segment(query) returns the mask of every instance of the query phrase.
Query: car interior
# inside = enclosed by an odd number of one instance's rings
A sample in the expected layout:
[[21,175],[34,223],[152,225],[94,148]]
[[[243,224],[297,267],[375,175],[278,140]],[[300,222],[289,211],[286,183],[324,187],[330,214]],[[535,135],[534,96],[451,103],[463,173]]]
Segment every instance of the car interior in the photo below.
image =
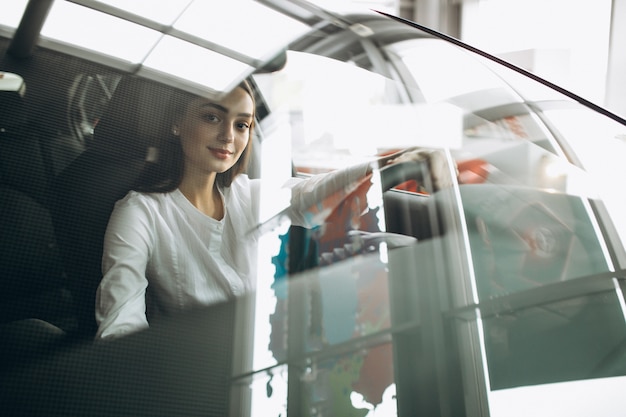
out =
[[[0,245],[2,276],[1,332],[2,336],[2,370],[9,372],[86,342],[95,335],[94,294],[101,277],[100,264],[104,231],[115,201],[123,197],[140,175],[158,154],[158,136],[163,109],[158,103],[167,103],[171,88],[152,81],[115,72],[109,68],[40,48],[26,60],[8,52],[10,43],[1,39],[2,60],[0,65],[6,74],[17,74],[23,81],[23,92],[2,92],[1,182],[4,196],[1,203],[2,232]],[[431,200],[424,196],[397,192],[387,194],[389,232],[406,234],[408,229],[415,238],[425,239],[432,235],[431,222],[417,221],[409,214],[412,210],[427,213],[432,209]],[[411,171],[396,169],[385,176],[388,188],[411,179],[424,179],[424,166],[414,165]],[[306,254],[293,258],[292,273],[320,265],[324,257],[306,260]],[[298,232],[294,230],[290,242],[292,253],[299,253],[298,245],[309,247],[310,234],[302,233],[302,240],[297,239]],[[80,94],[89,88],[88,82],[104,92],[95,96],[98,102],[86,102]],[[284,64],[280,56],[261,71],[272,71]],[[259,174],[258,160],[253,159],[248,173],[253,177]],[[258,115],[266,114],[263,100],[258,100]],[[396,210],[405,217],[392,215]]]
[[[146,167],[154,160],[163,107],[143,103],[167,103],[170,88],[132,76],[112,75],[122,79],[98,120],[88,141],[73,134],[65,112],[67,96],[75,80],[85,74],[110,74],[111,70],[77,60],[55,58],[53,53],[42,51],[26,64],[4,53],[2,68],[10,68],[23,82],[22,91],[1,91],[0,98],[2,120],[0,144],[0,179],[3,198],[0,202],[0,273],[1,277],[0,324],[0,369],[3,375],[3,405],[6,399],[23,415],[45,413],[49,398],[63,398],[58,410],[76,411],[83,415],[100,415],[102,405],[112,401],[126,411],[136,408],[136,415],[173,415],[195,407],[206,412],[226,410],[228,398],[225,381],[230,372],[232,304],[212,308],[210,321],[202,317],[202,325],[212,329],[213,338],[202,337],[177,323],[174,333],[163,330],[168,337],[151,332],[151,340],[137,339],[121,342],[117,348],[95,347],[91,341],[96,331],[94,315],[95,291],[101,278],[100,265],[104,232],[115,201],[123,197]],[[173,357],[168,348],[160,350],[167,360],[187,368],[184,372],[168,375],[168,385],[180,377],[177,390],[167,388],[141,370],[153,369],[161,376],[163,357],[144,355],[145,344],[171,343],[177,336],[191,339]],[[138,404],[135,396],[128,396],[134,389],[136,397],[146,392],[150,380],[154,381],[154,398],[149,402]],[[58,373],[67,371],[72,366],[74,384],[57,385]],[[213,359],[204,362],[210,371],[198,369],[192,358],[207,355]],[[35,377],[45,389],[34,394],[27,388]],[[136,375],[136,379],[120,385],[119,374]],[[71,366],[61,358],[64,351],[72,351]],[[198,395],[198,390],[215,393],[215,397]],[[37,65],[39,61],[47,69],[52,61],[58,64],[44,71]],[[198,325],[199,317],[190,317],[187,323]],[[116,410],[105,407],[107,415],[118,415]],[[200,372],[192,383],[186,376]],[[88,386],[94,391],[86,392],[80,388]],[[54,97],[62,102],[49,102]],[[2,41],[3,52],[8,46]],[[54,361],[44,362],[53,355]]]
[[[281,368],[290,374],[289,398],[322,397],[316,378],[326,383],[337,356],[361,365],[365,351],[381,348],[386,365],[392,364],[402,415],[438,415],[443,406],[451,415],[470,415],[485,392],[548,383],[624,375],[624,335],[621,306],[611,298],[616,287],[611,262],[619,266],[620,249],[609,248],[601,238],[613,229],[601,200],[567,192],[562,177],[545,189],[533,170],[557,157],[551,136],[542,131],[524,138],[502,139],[497,128],[535,113],[526,102],[513,103],[509,91],[494,89],[455,96],[450,100],[466,111],[460,119],[468,145],[448,160],[457,167],[458,180],[453,191],[437,191],[428,161],[392,165],[379,171],[385,230],[378,228],[379,209],[362,210],[365,187],[359,187],[333,208],[322,228],[288,227],[270,278],[290,280],[289,294],[270,316],[272,337],[268,344],[277,363],[256,369],[249,364],[251,353],[238,343],[238,314],[254,303],[244,299],[164,321],[150,330],[102,344],[93,342],[95,292],[100,281],[103,236],[114,205],[158,159],[165,107],[176,86],[40,46],[30,37],[38,28],[18,29],[13,40],[0,37],[0,369],[0,403],[15,408],[15,415],[45,415],[52,401],[62,415],[115,416],[225,415],[232,410],[234,391],[244,392],[237,406],[250,408],[248,386],[262,381],[264,396],[270,398]],[[292,44],[294,50],[348,62],[351,67],[370,69],[386,81],[396,82],[403,67],[391,65],[401,57],[402,47],[386,56],[368,49],[403,42],[411,36],[391,25],[373,39],[358,33],[358,26],[342,31],[328,22]],[[368,269],[385,271],[390,288],[369,290],[389,297],[371,321],[382,323],[377,329],[350,328],[348,340],[331,344],[321,321],[336,321],[322,306],[323,281],[342,283]],[[287,66],[286,50],[246,77],[257,96],[257,121],[249,177],[262,178],[262,150],[270,144],[272,111],[261,88],[270,84],[266,77]],[[402,99],[424,101],[425,92],[410,84]],[[309,167],[298,166],[291,155],[291,176],[307,176]],[[492,94],[501,105],[489,107],[476,98]],[[258,227],[274,228],[280,213]],[[287,335],[275,330],[282,326],[301,330]],[[380,20],[372,19],[371,25],[386,27]]]

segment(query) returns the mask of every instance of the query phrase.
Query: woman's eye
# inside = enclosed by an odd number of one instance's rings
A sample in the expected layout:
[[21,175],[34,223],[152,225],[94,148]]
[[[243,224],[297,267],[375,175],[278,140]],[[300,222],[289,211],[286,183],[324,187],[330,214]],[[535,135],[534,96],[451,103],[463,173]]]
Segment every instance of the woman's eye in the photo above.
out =
[[219,117],[216,115],[212,113],[205,113],[207,114],[203,114],[202,117],[205,121],[210,122],[215,122],[219,121]]
[[237,128],[241,130],[245,130],[249,129],[250,126],[249,123],[245,122],[240,122],[236,124]]

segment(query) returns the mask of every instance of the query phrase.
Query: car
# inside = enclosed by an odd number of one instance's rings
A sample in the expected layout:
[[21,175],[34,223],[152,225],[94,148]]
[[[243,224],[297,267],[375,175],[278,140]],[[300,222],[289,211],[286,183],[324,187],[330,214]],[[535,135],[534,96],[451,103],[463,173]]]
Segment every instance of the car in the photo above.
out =
[[[0,23],[0,278],[0,405],[3,415],[166,416],[175,415],[404,416],[621,415],[626,376],[625,276],[626,202],[619,185],[625,176],[626,120],[596,104],[457,39],[385,12],[329,9],[303,0],[241,0],[219,3],[200,1],[124,2],[118,0],[22,1],[4,5]],[[159,156],[158,128],[168,97],[177,90],[219,99],[244,80],[252,85],[256,98],[254,153],[246,174],[261,179],[260,222],[247,232],[258,241],[257,287],[245,296],[164,319],[147,329],[109,342],[95,342],[95,292],[100,280],[103,235],[113,206]],[[305,214],[308,228],[291,222],[289,189],[272,186],[370,162],[405,149],[418,150],[421,158],[375,169],[371,175],[315,202]]]

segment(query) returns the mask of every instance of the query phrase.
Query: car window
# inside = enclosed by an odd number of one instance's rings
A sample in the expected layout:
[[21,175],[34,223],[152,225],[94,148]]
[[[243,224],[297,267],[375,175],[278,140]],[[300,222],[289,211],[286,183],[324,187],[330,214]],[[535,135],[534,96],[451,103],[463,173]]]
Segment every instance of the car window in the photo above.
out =
[[[395,388],[391,366],[394,357],[390,336],[396,327],[410,325],[404,320],[392,324],[387,265],[387,245],[413,245],[416,239],[408,236],[396,237],[398,241],[387,241],[383,204],[379,186],[367,180],[331,199],[316,202],[324,216],[314,228],[306,231],[282,222],[265,233],[260,244],[259,269],[267,272],[259,276],[257,295],[264,303],[257,302],[255,328],[256,347],[250,371],[241,374],[251,376],[253,409],[286,410],[287,391],[297,384],[304,390],[298,400],[292,400],[292,407],[312,407],[322,413],[345,414],[356,408],[377,406],[393,414],[397,408],[394,399]],[[265,178],[286,178],[292,175],[303,177],[363,164],[382,154],[403,148],[414,142],[425,131],[410,118],[427,110],[402,101],[403,92],[394,80],[365,68],[370,66],[362,59],[356,64],[305,52],[288,51],[286,65],[281,71],[254,76],[271,112],[262,124]],[[299,370],[281,364],[294,355],[302,356],[304,368]],[[289,154],[293,166],[282,166],[277,155]],[[277,196],[273,193],[261,198],[275,204]],[[331,356],[317,357],[325,351],[333,352]],[[298,335],[287,329],[302,328]],[[358,352],[352,352],[352,346],[362,346]],[[329,392],[322,399],[316,392]],[[374,383],[367,375],[376,375]],[[301,277],[290,279],[299,272]],[[267,368],[269,372],[256,371]]]
[[[458,105],[464,111],[462,145],[451,151],[459,170],[458,180],[470,269],[466,280],[451,280],[452,314],[468,340],[461,343],[461,350],[474,353],[474,358],[484,358],[485,374],[485,388],[492,415],[508,415],[507,406],[527,401],[519,386],[541,385],[532,395],[538,402],[561,397],[557,383],[606,376],[624,371],[608,353],[623,341],[623,305],[620,284],[609,274],[623,265],[623,224],[624,200],[616,191],[617,185],[609,179],[622,170],[624,126],[579,106],[563,95],[495,65],[447,45],[440,48],[433,42],[409,41],[392,47],[396,65],[405,66],[404,74],[410,74],[425,100],[441,100]],[[595,334],[598,323],[615,329],[612,336]],[[580,285],[597,284],[597,295],[583,295]],[[442,199],[447,204],[454,200],[451,195]],[[596,151],[599,147],[612,150],[607,153]],[[595,382],[578,382],[582,388]],[[472,365],[467,364],[466,370],[472,374]],[[562,298],[570,290],[570,297]]]
[[69,95],[68,121],[70,125],[70,130],[79,142],[89,146],[92,139],[94,129],[102,116],[106,107],[114,92],[122,76],[118,74],[80,74],[75,80],[71,88]]
[[[625,213],[625,201],[617,191],[624,166],[623,162],[626,157],[626,127],[612,120],[578,106],[554,106],[552,102],[548,102],[542,112],[559,134],[568,138],[568,142],[580,163],[591,177],[590,183],[586,185],[597,193],[607,207],[615,224],[615,229],[619,234],[621,241],[625,241],[626,233],[623,216],[618,213]],[[556,175],[565,175],[557,170]],[[599,152],[600,147],[605,150]],[[619,263],[623,265],[623,258]]]
[[[2,287],[0,351],[15,349],[20,361],[2,362],[0,403],[48,411],[53,397],[64,414],[80,409],[108,414],[127,407],[141,415],[210,414],[211,407],[221,408],[219,415],[361,416],[392,415],[508,416],[517,411],[561,415],[550,406],[566,404],[580,413],[621,413],[626,365],[624,357],[626,199],[621,196],[626,132],[624,124],[589,110],[584,103],[434,35],[376,13],[343,13],[299,0],[234,1],[216,9],[211,1],[170,1],[159,11],[152,1],[65,1],[28,3],[43,20],[22,26],[36,42],[17,30],[26,1],[19,0],[0,15],[1,70],[21,75],[27,87],[17,106],[9,99],[0,133],[0,198]],[[101,278],[103,235],[112,208],[139,179],[156,171],[165,143],[176,143],[177,126],[163,126],[165,108],[175,91],[218,97],[246,78],[257,102],[252,161],[247,173],[261,219],[236,235],[242,244],[257,243],[249,261],[256,279],[247,295],[153,322],[146,332],[102,344],[92,343],[96,286]],[[62,330],[31,350],[11,346],[13,320],[34,317]],[[379,167],[376,159],[405,149],[420,150],[415,162]],[[329,193],[315,193],[314,183],[348,171],[351,181],[338,181]],[[292,193],[292,186],[308,179],[308,193]],[[242,252],[227,251],[224,262]],[[114,110],[108,122],[103,117],[109,108]],[[225,186],[224,199],[234,194]]]
[[[596,207],[605,201],[590,169],[592,162],[601,165],[605,158],[591,158],[589,132],[577,127],[586,124],[584,115],[573,124],[572,114],[541,103],[560,103],[568,109],[572,104],[558,93],[515,81],[515,77],[501,77],[488,62],[432,39],[419,39],[386,46],[388,72],[403,75],[402,83],[360,62],[347,62],[290,50],[286,67],[280,72],[255,76],[274,116],[269,126],[283,125],[290,143],[295,172],[301,175],[330,171],[364,161],[393,150],[414,146],[447,150],[458,169],[457,189],[435,193],[430,199],[439,209],[436,215],[410,208],[410,214],[430,224],[443,224],[446,258],[464,247],[468,268],[446,264],[450,289],[449,309],[465,338],[459,349],[486,359],[487,379],[486,391],[496,404],[502,391],[519,385],[552,383],[568,379],[555,357],[570,339],[543,337],[538,344],[539,354],[516,340],[526,337],[533,341],[543,325],[562,335],[591,334],[596,326],[574,325],[578,316],[590,321],[616,324],[620,320],[618,299],[608,293],[594,297],[584,296],[538,305],[534,294],[542,288],[610,272],[614,267],[614,253],[623,251],[620,240],[607,241],[605,220]],[[403,290],[407,303],[419,303],[421,297],[393,284],[396,275],[411,275],[407,256],[423,260],[433,241],[424,239],[406,249],[387,253],[378,248],[375,256],[360,260],[358,270],[348,257],[337,257],[346,248],[330,246],[335,262],[314,264],[319,268],[306,273],[299,287],[303,308],[288,304],[287,290],[278,284],[281,271],[288,273],[289,245],[274,243],[274,251],[269,253],[277,269],[271,285],[276,302],[272,316],[271,360],[265,364],[279,363],[289,352],[274,335],[277,326],[304,325],[308,331],[299,342],[304,355],[372,337],[361,354],[342,354],[340,350],[327,360],[311,360],[302,377],[309,390],[324,390],[334,382],[339,365],[351,375],[350,395],[335,398],[347,407],[389,407],[383,399],[396,393],[399,374],[385,376],[377,369],[378,387],[361,381],[371,361],[395,360],[385,337],[405,326],[420,325],[398,317],[411,317],[411,307],[394,308],[389,302]],[[613,125],[606,136],[619,152],[622,128]],[[605,353],[591,353],[592,345],[580,343],[575,355],[599,358]],[[328,219],[322,225],[338,231],[348,243],[348,230]],[[398,215],[387,197],[383,206],[369,206],[369,213],[386,210]],[[502,298],[505,305],[517,295],[514,311],[506,314],[495,300]],[[269,240],[286,243],[294,235],[286,228]],[[392,230],[393,221],[380,223],[365,232]],[[523,372],[513,364],[526,364],[534,354],[541,358]],[[369,271],[369,287],[361,287],[361,266]],[[471,306],[485,304],[482,319],[471,312]],[[278,386],[278,380],[268,376],[258,387]],[[583,366],[570,369],[576,379],[585,379]],[[290,374],[286,368],[279,372],[286,391]],[[333,317],[351,316],[352,311],[364,312],[354,320],[338,320]],[[624,335],[620,331],[604,346],[614,346]],[[377,322],[365,317],[369,310],[379,312]],[[549,372],[538,364],[545,360],[555,364]],[[456,204],[462,210],[460,219],[450,211]],[[375,297],[361,298],[369,291],[377,291]],[[557,315],[565,322],[549,324]],[[395,267],[389,266],[387,256],[393,257]],[[438,276],[434,265],[429,278]],[[363,222],[353,225],[356,231],[364,226]],[[317,243],[324,245],[318,230]],[[370,278],[380,273],[380,281]],[[465,320],[474,324],[463,328]],[[377,200],[371,193],[366,198]]]
[[[316,55],[289,51],[286,67],[280,73],[255,76],[273,113],[285,115],[290,125],[292,153],[297,172],[306,173],[318,173],[347,166],[352,163],[365,161],[376,155],[381,150],[375,134],[366,134],[367,128],[376,123],[372,109],[381,108],[385,105],[397,104],[398,98],[394,83],[380,75],[340,61]],[[393,134],[389,133],[389,138],[393,140]],[[354,141],[354,137],[360,137],[359,141]]]

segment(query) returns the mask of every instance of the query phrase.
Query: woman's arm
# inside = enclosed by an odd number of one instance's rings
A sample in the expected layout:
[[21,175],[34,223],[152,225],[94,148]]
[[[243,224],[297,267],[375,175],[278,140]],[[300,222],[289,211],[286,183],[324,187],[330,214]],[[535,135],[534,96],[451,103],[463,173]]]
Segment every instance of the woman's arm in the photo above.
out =
[[349,194],[365,182],[369,182],[372,170],[371,163],[365,163],[323,174],[318,174],[306,179],[295,179],[286,185],[291,191],[291,201],[289,215],[293,224],[308,227],[313,227],[321,223],[330,212]]
[[117,203],[109,221],[105,237],[102,264],[103,277],[96,295],[96,320],[99,327],[95,338],[102,339],[124,335],[148,327],[146,316],[146,290],[148,283],[146,276],[146,269],[153,246],[152,217],[148,206],[137,199],[128,197]]
[[[392,164],[413,161],[426,161],[430,167],[434,165],[433,161],[446,160],[441,152],[422,148],[410,148],[389,155],[383,156],[373,161],[356,165],[324,174],[316,175],[306,179],[295,179],[286,185],[292,191],[290,213],[290,218],[294,224],[308,227],[312,227],[322,222],[329,213],[348,195],[366,183],[370,182],[371,174],[376,170]],[[439,186],[441,176],[430,172],[436,182],[435,187]]]

